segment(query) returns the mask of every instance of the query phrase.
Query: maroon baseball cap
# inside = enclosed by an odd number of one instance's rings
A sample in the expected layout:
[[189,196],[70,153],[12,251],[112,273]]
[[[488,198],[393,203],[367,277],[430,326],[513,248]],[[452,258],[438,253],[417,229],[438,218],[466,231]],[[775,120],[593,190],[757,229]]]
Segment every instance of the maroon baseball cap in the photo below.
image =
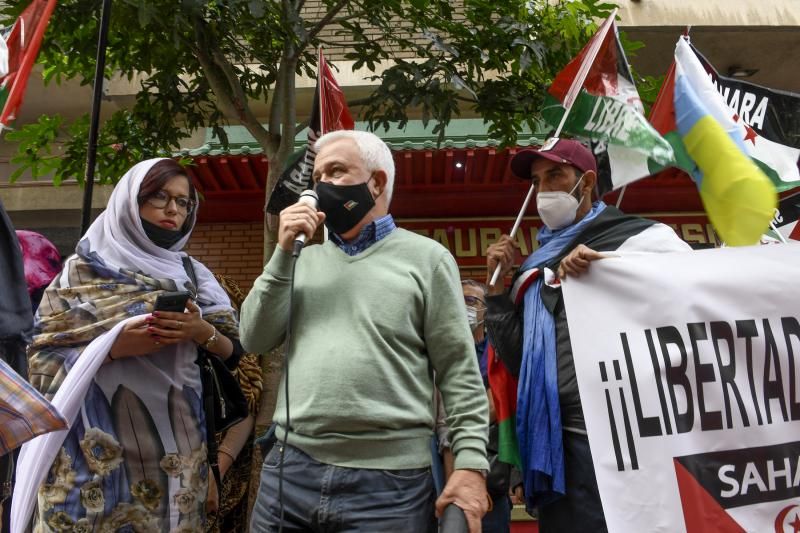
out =
[[518,177],[524,179],[531,179],[530,172],[533,162],[538,158],[543,158],[558,163],[565,163],[575,167],[583,172],[591,171],[598,172],[595,158],[590,150],[578,141],[569,139],[559,139],[550,149],[544,149],[548,144],[538,149],[526,149],[515,154],[510,163],[511,171]]

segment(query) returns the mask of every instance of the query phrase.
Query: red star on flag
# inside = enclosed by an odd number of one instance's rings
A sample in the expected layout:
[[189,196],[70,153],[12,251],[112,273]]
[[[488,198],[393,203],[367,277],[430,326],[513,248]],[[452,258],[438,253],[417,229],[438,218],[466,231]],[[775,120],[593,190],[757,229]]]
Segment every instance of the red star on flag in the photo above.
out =
[[[757,139],[757,134],[755,130],[746,123],[744,125],[746,132],[745,136],[743,141],[751,141],[754,146],[756,137]],[[738,114],[734,113],[733,118],[734,122],[738,123],[740,118]]]
[[745,123],[744,126],[746,130],[746,134],[744,138],[744,142],[749,140],[751,141],[753,145],[755,145],[755,141],[757,136],[757,134],[754,129]]
[[798,533],[800,530],[800,517],[796,513],[795,520],[792,522],[788,524],[793,527],[794,533]]

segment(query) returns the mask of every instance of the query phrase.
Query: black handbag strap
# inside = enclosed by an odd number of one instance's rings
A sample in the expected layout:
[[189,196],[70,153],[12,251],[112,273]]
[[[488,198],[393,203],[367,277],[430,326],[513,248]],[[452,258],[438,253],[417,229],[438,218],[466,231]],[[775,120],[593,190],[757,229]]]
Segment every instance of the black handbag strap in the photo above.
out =
[[[206,417],[207,455],[207,460],[215,480],[219,497],[221,497],[222,489],[221,475],[219,470],[218,455],[218,449],[216,431],[216,421],[214,415],[214,394],[213,389],[215,386],[212,379],[208,379],[213,370],[206,354],[200,349],[198,355],[198,363],[201,369],[201,375],[205,375],[207,383],[203,382],[203,401]],[[214,516],[218,519],[218,513]]]
[[[209,389],[213,389],[215,385],[212,380],[207,380],[211,383],[203,383],[203,400],[206,417],[207,451],[207,458],[209,466],[215,479],[218,497],[221,497],[222,491],[221,475],[219,470],[218,457],[218,449],[216,437],[216,422],[214,418],[214,392],[209,393]],[[194,267],[190,256],[186,255],[182,257],[183,266],[195,289],[193,297],[196,301],[198,294],[198,289],[197,280]],[[204,374],[210,375],[213,370],[207,356],[202,348],[198,347],[198,364],[201,369],[201,375]],[[219,512],[215,513],[215,521],[218,520]]]
[[194,287],[192,298],[196,301],[198,297],[199,293],[199,289],[196,276],[194,267],[190,256],[185,254],[182,258],[182,262],[185,270],[191,282]]

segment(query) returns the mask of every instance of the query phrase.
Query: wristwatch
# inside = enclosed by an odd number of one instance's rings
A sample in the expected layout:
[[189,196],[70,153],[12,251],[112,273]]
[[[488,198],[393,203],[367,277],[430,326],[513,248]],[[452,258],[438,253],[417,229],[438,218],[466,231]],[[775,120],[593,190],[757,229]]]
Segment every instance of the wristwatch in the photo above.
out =
[[203,349],[210,350],[211,346],[217,341],[218,337],[218,332],[216,328],[212,324],[213,331],[212,335],[204,342],[200,345]]

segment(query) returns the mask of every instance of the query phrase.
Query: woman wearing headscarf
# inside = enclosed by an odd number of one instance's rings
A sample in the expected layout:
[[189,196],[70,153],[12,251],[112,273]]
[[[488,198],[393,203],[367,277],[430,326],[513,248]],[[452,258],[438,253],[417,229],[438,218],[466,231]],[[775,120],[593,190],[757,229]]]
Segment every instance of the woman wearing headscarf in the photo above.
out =
[[[229,299],[207,268],[192,260],[197,286],[192,282],[180,251],[188,240],[196,218],[197,194],[181,166],[169,159],[152,159],[133,166],[116,185],[105,212],[93,223],[44,295],[36,317],[35,335],[29,349],[30,380],[72,422],[68,434],[49,434],[22,448],[17,479],[27,478],[17,484],[12,512],[12,530],[23,531],[33,513],[34,531],[109,531],[164,532],[201,531],[203,527],[209,475],[200,372],[196,360],[199,345],[234,366],[242,351],[237,339],[237,322]],[[153,311],[154,302],[161,293],[185,289],[196,296],[183,314]]]

